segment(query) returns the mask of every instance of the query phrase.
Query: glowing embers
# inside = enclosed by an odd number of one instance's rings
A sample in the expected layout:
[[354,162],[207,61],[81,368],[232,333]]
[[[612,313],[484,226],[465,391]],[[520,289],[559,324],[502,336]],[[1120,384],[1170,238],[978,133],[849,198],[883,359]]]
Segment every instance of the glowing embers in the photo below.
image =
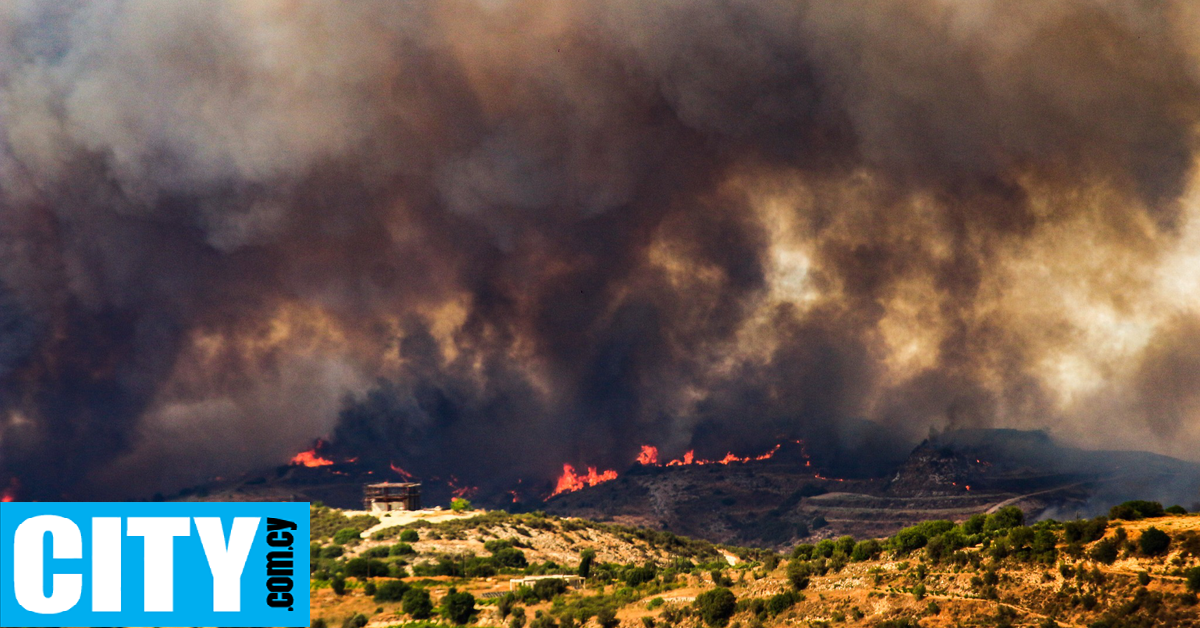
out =
[[558,479],[554,490],[549,497],[553,497],[563,493],[576,491],[605,482],[617,479],[618,473],[614,470],[606,470],[599,473],[595,467],[587,467],[587,473],[577,473],[574,467],[567,463],[563,463],[563,472]]
[[13,477],[5,488],[0,492],[0,502],[12,502],[16,501],[18,491],[20,484],[16,477]]
[[389,466],[391,470],[407,480],[411,481],[415,481],[415,476],[397,465],[393,462],[389,462]]

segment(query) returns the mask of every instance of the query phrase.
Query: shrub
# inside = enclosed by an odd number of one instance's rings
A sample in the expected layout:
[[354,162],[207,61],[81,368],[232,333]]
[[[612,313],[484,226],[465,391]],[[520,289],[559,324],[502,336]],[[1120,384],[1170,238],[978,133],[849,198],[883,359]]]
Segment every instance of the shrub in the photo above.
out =
[[377,588],[375,583],[371,581],[367,581],[364,585],[363,589],[364,595],[371,596],[375,595]]
[[913,595],[916,601],[920,601],[923,600],[927,593],[927,590],[924,584],[917,584],[912,590]]
[[548,601],[565,592],[567,588],[565,581],[557,578],[545,579],[536,581],[531,589],[533,594],[538,599]]
[[615,609],[608,607],[600,609],[596,616],[598,625],[602,628],[617,628],[621,622],[617,619]]
[[1183,515],[1187,514],[1187,510],[1183,506],[1179,505],[1174,505],[1165,509],[1165,513],[1175,515]]
[[464,625],[469,622],[475,611],[475,600],[474,596],[466,592],[459,592],[452,587],[442,601],[442,613],[448,620],[458,625]]
[[361,531],[354,528],[341,528],[334,534],[333,539],[334,543],[340,545],[355,543],[361,540],[359,535]]
[[808,560],[812,558],[815,550],[815,546],[811,544],[800,544],[795,547],[791,553],[791,558],[793,559]]
[[376,588],[374,595],[375,602],[394,602],[402,600],[411,587],[405,582],[398,580],[389,580]]
[[385,576],[389,574],[389,568],[386,562],[376,559],[371,559],[359,557],[347,561],[345,567],[345,574],[350,577],[357,577],[364,578],[368,577]]
[[1170,544],[1170,537],[1164,532],[1154,527],[1148,527],[1142,534],[1139,539],[1139,547],[1142,553],[1148,556],[1155,556],[1165,554]]
[[979,534],[983,532],[986,523],[987,515],[983,514],[977,514],[972,516],[962,524],[963,531],[969,535]]
[[1102,538],[1107,527],[1108,519],[1102,516],[1087,520],[1081,520],[1071,521],[1064,524],[1064,538],[1067,543],[1079,542],[1088,543]]
[[1135,520],[1140,519],[1164,516],[1165,512],[1161,504],[1162,503],[1142,500],[1134,500],[1125,502],[1110,509],[1110,519],[1116,519]]
[[339,545],[332,545],[322,549],[320,552],[320,557],[323,558],[334,559],[342,556],[344,552],[344,548]]
[[881,545],[876,539],[867,539],[856,543],[850,553],[851,558],[855,561],[866,561],[874,558],[883,550]]
[[792,591],[785,591],[785,592],[774,595],[767,599],[765,603],[764,608],[771,616],[777,616],[793,606],[803,599],[800,594]]
[[451,502],[451,510],[456,513],[459,513],[472,510],[472,506],[469,500],[462,498],[454,498]]
[[335,594],[335,595],[340,596],[344,595],[345,589],[346,584],[344,579],[340,577],[335,577],[331,582],[331,588]]
[[416,553],[413,547],[408,542],[403,542],[392,545],[389,549],[389,556],[400,556],[414,554]]
[[810,582],[812,571],[808,563],[794,559],[787,565],[787,576],[788,580],[797,591],[801,591],[808,587]]
[[624,578],[625,583],[631,587],[635,587],[641,584],[654,580],[657,574],[656,568],[650,566],[632,568],[626,571]]
[[365,615],[359,613],[347,618],[342,624],[342,628],[363,628],[369,622]]
[[995,513],[987,516],[984,528],[985,532],[993,532],[1005,530],[1024,525],[1024,513],[1019,508],[1012,506],[1001,508]]
[[314,618],[310,624],[310,628],[327,628],[327,622],[322,618]]
[[1118,558],[1118,545],[1116,541],[1112,539],[1108,539],[1100,542],[1095,545],[1091,551],[1090,555],[1092,559],[1105,564],[1112,564]]
[[735,612],[737,600],[733,593],[729,589],[722,587],[716,587],[697,596],[694,603],[700,617],[708,626],[724,626]]
[[926,546],[929,539],[947,532],[956,527],[952,522],[943,520],[926,521],[911,527],[905,528],[896,533],[889,541],[891,547],[901,553],[907,553]]
[[424,589],[418,588],[413,588],[404,593],[402,600],[402,607],[403,611],[418,620],[428,619],[432,614],[433,606],[429,592]]
[[399,541],[406,543],[414,543],[419,541],[419,533],[413,529],[406,529],[401,532],[399,536]]
[[1192,567],[1184,572],[1184,576],[1186,580],[1188,590],[1195,592],[1200,591],[1200,567]]
[[390,555],[390,547],[386,546],[378,546],[376,547],[370,548],[360,554],[362,557],[371,558],[384,558]]
[[1139,585],[1143,586],[1147,586],[1151,581],[1151,577],[1146,571],[1142,571],[1137,573],[1137,578]]

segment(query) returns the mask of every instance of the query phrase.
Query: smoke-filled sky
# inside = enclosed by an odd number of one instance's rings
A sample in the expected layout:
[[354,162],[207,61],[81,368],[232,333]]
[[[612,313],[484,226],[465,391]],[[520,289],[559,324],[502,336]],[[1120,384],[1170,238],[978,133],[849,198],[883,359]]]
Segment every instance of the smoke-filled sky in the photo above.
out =
[[625,468],[645,442],[667,454],[748,452],[784,434],[805,436],[830,450],[850,447],[865,418],[908,440],[954,426],[1043,428],[1067,442],[1090,447],[1140,448],[1200,460],[1200,182],[1196,175],[1200,90],[1200,9],[1189,1],[466,0],[329,2],[0,2],[0,486],[17,484],[28,499],[136,496],[286,460],[321,435],[349,453],[481,483],[553,476],[564,462]]

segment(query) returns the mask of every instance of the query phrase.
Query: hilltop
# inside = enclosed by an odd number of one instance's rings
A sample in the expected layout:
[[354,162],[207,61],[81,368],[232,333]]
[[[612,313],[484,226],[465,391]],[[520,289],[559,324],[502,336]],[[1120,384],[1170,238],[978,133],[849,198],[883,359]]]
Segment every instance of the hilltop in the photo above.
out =
[[[800,544],[783,553],[715,544],[662,531],[543,514],[465,513],[438,523],[423,521],[362,534],[378,520],[319,506],[313,509],[313,616],[315,626],[405,626],[444,607],[462,609],[469,593],[473,624],[511,628],[705,626],[755,627],[792,626],[908,627],[975,626],[1200,626],[1200,516],[1163,511],[1161,505],[1137,502],[1111,514],[1129,519],[1100,518],[1026,525],[1022,511],[1009,506],[958,522],[929,520],[885,538],[843,538]],[[510,591],[510,579],[549,574],[585,574],[581,588],[569,588],[553,578]]]
[[[1113,503],[1136,498],[1191,504],[1200,494],[1200,465],[1144,452],[1083,450],[1059,444],[1043,432],[1010,430],[960,430],[931,437],[881,470],[824,460],[798,442],[785,442],[775,455],[726,464],[650,465],[633,464],[609,481],[551,496],[552,484],[537,488],[532,483],[517,491],[449,485],[434,478],[421,478],[423,499],[430,503],[448,503],[452,496],[466,495],[480,505],[517,512],[544,510],[550,514],[662,530],[718,543],[784,549],[799,543],[850,535],[861,538],[889,536],[902,528],[929,519],[962,519],[1015,504],[1032,517],[1071,518],[1101,514]],[[298,501],[320,502],[341,508],[361,508],[363,484],[397,477],[394,469],[373,467],[358,458],[335,459],[321,466],[287,465],[193,487],[166,499]]]

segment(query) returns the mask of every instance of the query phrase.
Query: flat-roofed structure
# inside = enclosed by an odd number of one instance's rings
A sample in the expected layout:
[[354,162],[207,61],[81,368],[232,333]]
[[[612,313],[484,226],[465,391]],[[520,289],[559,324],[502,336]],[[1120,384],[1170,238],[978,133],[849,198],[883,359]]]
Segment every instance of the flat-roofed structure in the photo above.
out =
[[582,586],[584,582],[583,578],[577,575],[563,574],[554,574],[550,575],[541,575],[510,579],[509,582],[510,591],[514,591],[523,586],[532,587],[539,581],[544,580],[563,580],[570,588],[578,588]]
[[384,482],[382,483],[366,484],[363,489],[364,499],[364,510],[371,512],[410,511],[420,510],[420,483],[404,482],[405,483]]

